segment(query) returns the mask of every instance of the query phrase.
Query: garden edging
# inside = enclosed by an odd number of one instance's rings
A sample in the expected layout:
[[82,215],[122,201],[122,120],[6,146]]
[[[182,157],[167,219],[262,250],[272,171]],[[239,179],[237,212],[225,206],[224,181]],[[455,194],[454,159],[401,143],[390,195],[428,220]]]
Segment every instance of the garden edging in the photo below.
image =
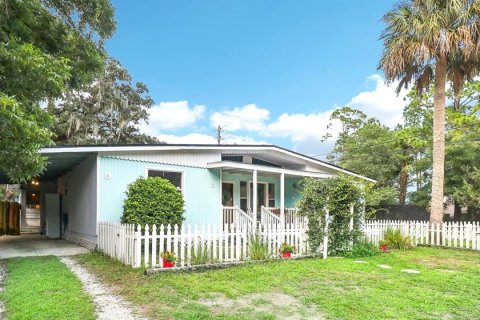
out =
[[308,259],[312,259],[322,257],[320,254],[311,254],[307,255],[285,259],[280,258],[272,259],[260,260],[238,261],[218,263],[205,264],[188,266],[183,267],[165,268],[149,268],[144,271],[144,275],[147,276],[159,273],[172,272],[198,272],[218,269],[222,269],[239,266],[258,264],[262,264],[270,262],[279,261],[301,260]]

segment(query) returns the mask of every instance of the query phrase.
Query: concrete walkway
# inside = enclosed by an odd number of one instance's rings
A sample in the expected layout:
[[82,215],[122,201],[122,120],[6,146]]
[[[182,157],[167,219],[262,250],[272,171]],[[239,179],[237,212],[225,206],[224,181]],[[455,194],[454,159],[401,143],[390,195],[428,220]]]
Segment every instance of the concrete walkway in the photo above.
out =
[[40,256],[52,255],[57,256],[67,256],[85,253],[89,252],[89,250],[78,245],[63,240],[55,239],[49,239],[43,236],[37,235],[23,235],[19,236],[0,236],[0,260],[3,259],[15,257]]

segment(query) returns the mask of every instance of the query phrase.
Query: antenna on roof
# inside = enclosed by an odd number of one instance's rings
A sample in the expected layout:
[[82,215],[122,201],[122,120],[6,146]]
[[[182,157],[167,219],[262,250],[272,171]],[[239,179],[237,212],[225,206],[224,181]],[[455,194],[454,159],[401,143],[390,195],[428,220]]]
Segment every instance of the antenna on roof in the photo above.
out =
[[224,139],[224,127],[223,127],[220,125],[218,125],[216,129],[217,133],[217,144],[220,145]]

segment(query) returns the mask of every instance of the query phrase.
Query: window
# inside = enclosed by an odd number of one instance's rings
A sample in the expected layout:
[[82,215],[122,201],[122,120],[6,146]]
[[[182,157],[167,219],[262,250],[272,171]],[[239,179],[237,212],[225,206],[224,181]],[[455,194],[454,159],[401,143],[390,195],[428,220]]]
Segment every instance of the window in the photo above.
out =
[[267,166],[281,168],[282,166],[277,164],[260,159],[256,158],[252,158],[252,164]]
[[170,181],[173,185],[177,187],[177,190],[182,190],[182,173],[180,172],[166,171],[148,169],[148,177],[160,177]]
[[247,194],[248,196],[247,187],[247,182],[243,181],[241,181],[240,184],[240,208],[245,212],[247,212],[248,208],[248,201]]
[[275,184],[271,183],[269,183],[268,186],[268,206],[274,208],[275,206]]

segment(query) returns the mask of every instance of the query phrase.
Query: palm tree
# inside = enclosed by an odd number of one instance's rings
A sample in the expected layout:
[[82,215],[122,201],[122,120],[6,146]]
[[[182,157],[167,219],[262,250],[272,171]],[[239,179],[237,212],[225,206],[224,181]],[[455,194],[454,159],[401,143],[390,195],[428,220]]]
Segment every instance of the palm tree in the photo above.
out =
[[465,81],[470,79],[477,74],[480,68],[479,58],[480,48],[480,0],[408,0],[400,2],[390,11],[385,14],[383,18],[386,26],[380,38],[384,43],[384,50],[378,67],[384,71],[387,83],[398,81],[397,93],[412,82],[416,85],[419,93],[428,88],[433,80],[434,89],[433,146],[433,160],[431,206],[431,222],[443,222],[443,197],[445,145],[445,94],[447,81],[451,82],[455,97],[458,96]]

